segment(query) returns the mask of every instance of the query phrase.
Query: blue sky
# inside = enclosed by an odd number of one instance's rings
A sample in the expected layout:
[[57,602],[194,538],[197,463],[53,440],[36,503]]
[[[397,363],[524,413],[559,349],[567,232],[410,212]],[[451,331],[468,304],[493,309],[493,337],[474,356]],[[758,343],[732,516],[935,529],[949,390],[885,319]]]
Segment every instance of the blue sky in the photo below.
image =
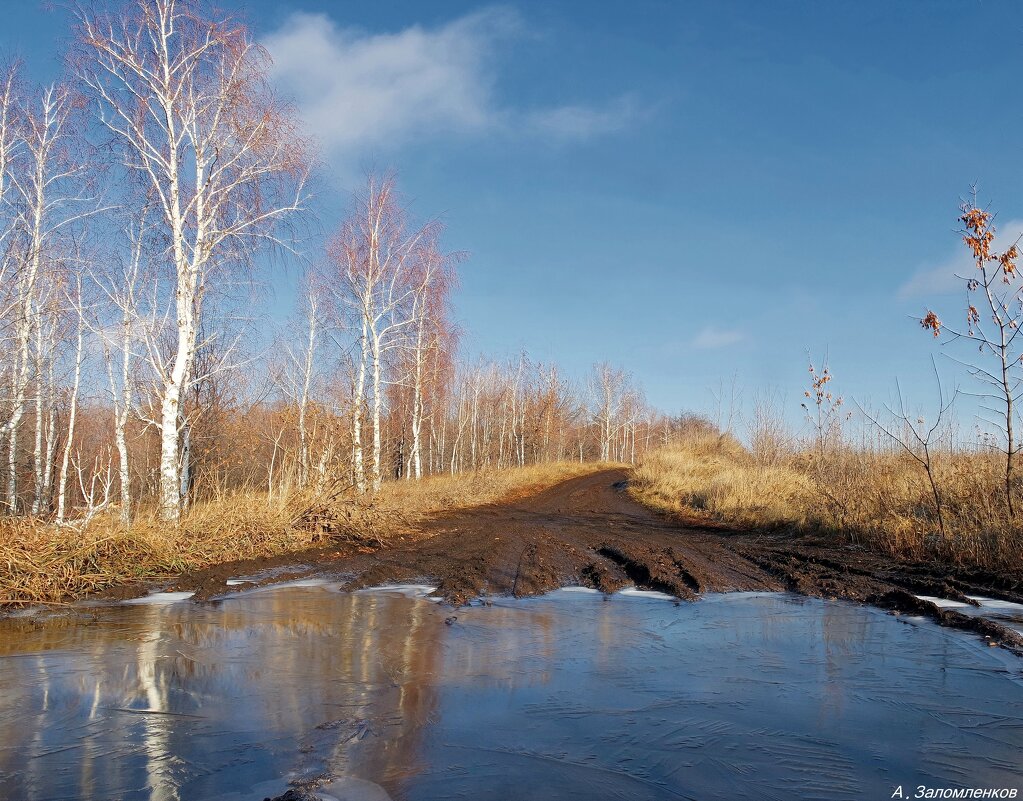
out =
[[[897,375],[910,396],[926,400],[933,341],[909,318],[929,305],[954,318],[962,302],[948,276],[963,259],[955,232],[958,201],[975,182],[1008,230],[1022,220],[1019,77],[1023,72],[1023,4],[1006,2],[617,2],[538,2],[491,5],[463,2],[225,2],[244,11],[253,30],[270,48],[282,86],[297,97],[311,131],[322,142],[335,196],[322,203],[328,226],[339,196],[369,166],[395,166],[419,213],[445,217],[450,248],[470,252],[456,301],[468,351],[508,356],[523,348],[580,376],[593,361],[608,359],[630,368],[660,409],[706,408],[709,388],[735,374],[747,391],[774,386],[788,398],[790,416],[797,417],[807,351],[829,354],[838,390],[860,398],[885,399]],[[0,52],[22,55],[36,79],[54,78],[65,20],[25,3],[5,3]],[[287,307],[290,294],[282,284],[275,303]]]

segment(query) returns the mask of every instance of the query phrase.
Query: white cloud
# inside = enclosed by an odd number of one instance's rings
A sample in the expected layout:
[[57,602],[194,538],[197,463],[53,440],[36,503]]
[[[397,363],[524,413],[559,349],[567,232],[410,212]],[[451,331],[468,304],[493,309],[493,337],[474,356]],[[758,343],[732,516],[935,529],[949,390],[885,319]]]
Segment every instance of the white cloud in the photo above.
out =
[[968,275],[973,266],[965,251],[960,258],[953,258],[937,266],[918,268],[902,285],[898,291],[898,296],[903,299],[916,298],[937,295],[951,294],[963,288],[963,282],[955,276]]
[[[978,270],[966,246],[960,241],[959,246],[954,254],[940,264],[920,267],[899,287],[898,296],[903,299],[918,298],[929,296],[953,294],[964,290],[963,277],[969,277]],[[1023,220],[1011,220],[1001,224],[997,219],[995,223],[996,232],[992,247],[995,252],[1004,251],[1023,234]]]
[[283,90],[294,98],[307,127],[330,155],[352,158],[379,147],[392,147],[427,135],[502,131],[564,139],[584,138],[621,129],[634,114],[633,102],[625,97],[601,107],[574,104],[542,109],[518,109],[502,106],[495,96],[496,57],[500,44],[520,34],[523,23],[511,9],[491,8],[459,18],[437,28],[410,27],[395,33],[372,34],[339,26],[325,14],[295,13],[281,27],[262,41],[274,60],[274,77]]
[[539,132],[565,138],[582,138],[621,130],[635,115],[634,102],[629,98],[621,98],[603,108],[597,108],[575,105],[568,105],[557,108],[531,112],[524,117],[528,125]]
[[741,342],[744,338],[744,334],[740,331],[733,329],[719,329],[714,326],[707,326],[698,333],[691,343],[694,348],[703,350],[723,348]]

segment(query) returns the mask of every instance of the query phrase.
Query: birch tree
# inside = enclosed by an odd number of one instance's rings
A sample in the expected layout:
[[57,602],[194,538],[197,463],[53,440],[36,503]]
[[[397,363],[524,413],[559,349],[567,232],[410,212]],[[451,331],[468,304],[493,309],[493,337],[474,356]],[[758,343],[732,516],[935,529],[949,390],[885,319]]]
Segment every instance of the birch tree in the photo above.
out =
[[16,274],[16,250],[13,246],[13,237],[19,216],[18,205],[14,199],[17,193],[14,184],[15,173],[23,151],[22,130],[18,113],[17,79],[18,75],[17,65],[11,65],[0,77],[0,321],[4,326],[4,340],[9,340],[9,329],[10,315],[15,303],[15,294],[11,291],[12,279]]
[[261,246],[287,244],[280,227],[303,206],[307,159],[289,108],[274,94],[268,80],[268,55],[253,41],[245,27],[232,19],[208,19],[192,0],[130,0],[119,14],[79,13],[77,73],[95,103],[100,122],[110,134],[120,156],[119,165],[137,183],[138,195],[154,197],[161,221],[155,238],[171,275],[173,344],[163,359],[153,360],[159,383],[160,473],[160,509],[162,518],[176,522],[180,515],[181,493],[179,445],[182,399],[192,375],[203,302],[212,282],[225,271],[247,265]]
[[8,447],[6,501],[11,513],[18,510],[17,461],[19,428],[26,410],[27,394],[34,375],[36,382],[36,433],[34,468],[36,488],[32,511],[39,512],[43,457],[42,430],[45,358],[52,355],[44,351],[42,317],[45,294],[53,288],[48,282],[56,268],[61,238],[89,213],[81,209],[83,169],[73,158],[69,142],[69,120],[72,110],[71,95],[65,87],[50,86],[41,92],[38,102],[23,105],[20,111],[20,137],[24,160],[21,169],[12,169],[9,178],[18,196],[18,210],[6,253],[15,274],[9,279],[14,292],[8,304],[13,320],[13,340],[10,351],[10,412],[0,429],[0,438],[6,438]]
[[317,371],[316,359],[321,346],[322,332],[323,302],[318,287],[311,281],[304,286],[301,297],[302,315],[295,333],[301,347],[293,347],[290,343],[285,346],[287,362],[284,371],[284,390],[297,407],[297,423],[298,443],[297,466],[299,486],[304,487],[308,484],[311,473],[309,410],[314,381]]
[[447,256],[440,251],[437,240],[440,231],[438,227],[429,238],[424,239],[416,264],[416,273],[413,283],[411,318],[412,330],[409,340],[409,380],[412,391],[410,430],[411,436],[408,477],[418,479],[423,476],[422,457],[422,431],[424,418],[426,414],[427,388],[431,374],[435,372],[441,349],[450,347],[454,333],[449,317],[450,294],[455,278],[453,262],[457,255]]
[[331,244],[329,254],[334,270],[334,289],[341,315],[357,334],[352,417],[353,463],[355,483],[360,493],[367,489],[363,436],[363,415],[367,406],[370,414],[372,439],[369,481],[374,491],[380,488],[382,477],[382,423],[385,358],[399,343],[414,321],[413,307],[417,287],[413,265],[419,245],[428,235],[430,227],[415,229],[409,224],[407,212],[398,199],[394,176],[370,177],[365,190],[355,200],[352,211]]
[[115,266],[104,274],[93,274],[93,280],[112,315],[95,325],[101,343],[110,399],[115,445],[118,456],[118,482],[121,522],[126,526],[130,524],[132,515],[132,494],[127,425],[133,411],[139,380],[137,373],[139,358],[135,348],[152,340],[142,325],[154,326],[154,320],[147,320],[145,298],[139,296],[146,266],[145,253],[150,206],[146,205],[137,213],[137,218],[127,220],[124,229],[124,240],[128,247],[127,255],[115,261]]
[[612,446],[622,424],[621,418],[626,402],[628,387],[628,376],[622,369],[613,367],[607,361],[594,366],[589,382],[592,418],[597,428],[600,445],[600,461],[609,461],[612,454]]
[[86,323],[86,315],[83,303],[83,287],[80,273],[76,280],[72,302],[75,313],[75,341],[73,379],[70,396],[64,448],[58,480],[56,520],[58,525],[63,524],[66,518],[68,477],[76,428],[84,351],[84,342]]

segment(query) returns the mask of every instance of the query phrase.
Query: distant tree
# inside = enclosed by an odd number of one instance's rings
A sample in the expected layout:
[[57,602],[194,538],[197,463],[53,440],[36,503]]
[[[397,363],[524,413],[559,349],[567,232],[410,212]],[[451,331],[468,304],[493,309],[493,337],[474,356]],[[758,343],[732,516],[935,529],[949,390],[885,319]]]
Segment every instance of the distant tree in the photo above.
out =
[[600,445],[600,459],[605,462],[611,459],[613,442],[625,422],[624,416],[626,411],[631,387],[630,376],[622,369],[604,362],[593,366],[588,385],[590,401],[591,416],[597,428]]
[[449,346],[454,337],[454,328],[451,320],[450,294],[456,279],[454,265],[457,257],[445,254],[440,250],[438,242],[441,227],[437,226],[420,243],[413,261],[411,328],[407,336],[407,381],[412,391],[412,406],[410,415],[411,443],[407,476],[419,479],[423,474],[423,462],[422,427],[427,411],[430,365],[438,359],[440,351]]
[[382,420],[385,384],[385,359],[404,344],[418,317],[418,302],[424,274],[420,267],[424,244],[434,236],[435,226],[414,227],[398,194],[394,175],[371,176],[364,190],[355,197],[350,213],[330,245],[328,254],[332,269],[331,281],[340,318],[357,336],[352,429],[355,484],[360,492],[367,488],[363,438],[363,413],[368,400],[372,430],[372,448],[369,480],[374,492],[380,488],[382,477]]
[[807,421],[813,429],[814,443],[818,458],[823,463],[829,448],[842,438],[842,425],[845,415],[843,411],[844,400],[842,396],[833,393],[830,386],[833,379],[826,357],[818,368],[808,356],[809,385],[804,391],[805,400],[801,404]]

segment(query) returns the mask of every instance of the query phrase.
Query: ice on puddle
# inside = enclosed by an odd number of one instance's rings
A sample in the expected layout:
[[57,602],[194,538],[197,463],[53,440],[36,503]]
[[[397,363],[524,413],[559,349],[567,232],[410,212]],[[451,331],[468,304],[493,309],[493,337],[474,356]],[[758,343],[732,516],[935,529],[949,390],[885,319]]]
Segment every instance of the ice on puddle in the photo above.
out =
[[278,588],[285,588],[292,587],[296,588],[315,587],[319,587],[326,586],[332,582],[321,578],[305,578],[282,582],[278,584],[268,585]]
[[409,598],[414,598],[423,599],[431,601],[439,601],[443,599],[431,596],[431,593],[435,592],[437,588],[436,586],[413,584],[397,584],[395,585],[382,585],[364,588],[356,591],[359,594],[384,593],[395,594],[399,594]]
[[267,583],[260,586],[259,581],[270,579],[273,575],[267,575],[262,578],[248,577],[233,578],[225,580],[225,585],[232,587],[243,587],[241,594],[263,593],[280,589],[299,588],[309,588],[336,587],[336,581],[332,581],[325,578],[315,578],[311,577]]
[[936,606],[940,608],[970,608],[971,605],[966,603],[937,597],[936,596],[918,595],[917,598],[921,600],[933,603]]
[[124,601],[123,603],[131,605],[162,604],[173,603],[190,599],[194,594],[194,592],[157,592],[149,595]]
[[978,602],[981,608],[986,608],[1023,613],[1023,604],[998,599],[994,599],[982,596],[972,596],[966,596]]
[[[272,583],[261,586],[257,586],[246,590],[241,594],[260,593],[264,593],[282,589],[303,588],[320,588],[332,586],[337,583],[323,578],[301,578],[292,580]],[[241,581],[245,583],[251,583],[243,580],[232,580],[235,581]]]
[[984,618],[1001,624],[1018,633],[1023,634],[1023,604],[980,596],[968,595],[970,599],[977,602],[979,606],[928,596],[916,596],[922,600],[934,602],[940,608],[955,609],[963,614],[972,617]]
[[654,598],[674,601],[678,600],[675,596],[655,590],[645,590],[634,587],[630,587],[624,589],[617,593],[618,595],[634,597]]
[[573,593],[600,594],[599,590],[583,586],[567,586],[559,589],[560,592]]

